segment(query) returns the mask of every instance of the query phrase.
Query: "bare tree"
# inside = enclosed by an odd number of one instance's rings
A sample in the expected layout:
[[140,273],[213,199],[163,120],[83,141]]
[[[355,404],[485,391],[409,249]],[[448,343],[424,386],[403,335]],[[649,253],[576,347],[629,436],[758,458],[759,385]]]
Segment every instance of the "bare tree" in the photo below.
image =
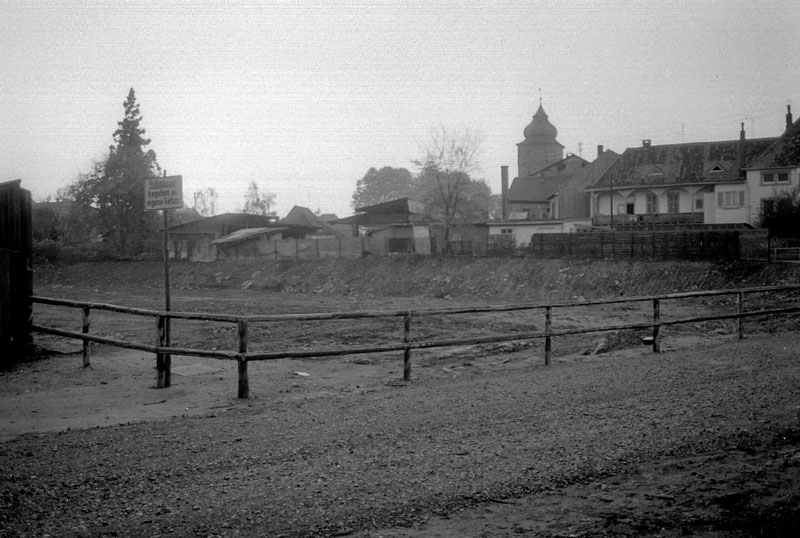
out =
[[478,131],[467,128],[457,131],[442,126],[429,132],[428,140],[420,144],[424,157],[412,162],[421,169],[417,179],[420,199],[427,204],[431,213],[444,221],[445,229],[445,249],[448,249],[450,230],[453,224],[467,216],[465,211],[471,204],[471,198],[477,193],[487,189],[476,188],[476,181],[472,180],[470,175],[480,170],[483,153],[483,135]]
[[213,216],[215,213],[215,208],[218,195],[214,188],[206,188],[206,189],[195,191],[194,196],[194,208],[201,216],[206,217]]
[[255,181],[252,179],[245,195],[245,204],[242,212],[247,214],[262,215],[273,215],[276,213],[271,209],[275,202],[276,194],[269,192],[262,193]]

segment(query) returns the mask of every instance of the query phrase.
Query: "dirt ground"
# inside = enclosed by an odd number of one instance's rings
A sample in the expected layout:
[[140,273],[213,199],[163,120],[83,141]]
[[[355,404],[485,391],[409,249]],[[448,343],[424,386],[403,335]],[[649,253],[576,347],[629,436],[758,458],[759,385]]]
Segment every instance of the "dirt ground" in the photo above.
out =
[[[356,538],[497,537],[531,536],[552,538],[608,536],[649,537],[700,536],[706,538],[764,536],[796,536],[800,529],[800,401],[796,401],[798,414],[794,428],[769,428],[730,439],[723,448],[701,453],[679,454],[627,467],[622,472],[512,498],[499,498],[460,507],[450,513],[437,513],[402,525],[352,533]],[[250,365],[252,400],[236,399],[236,367],[232,362],[174,357],[173,388],[155,389],[154,357],[137,352],[100,348],[95,350],[91,368],[82,368],[80,353],[59,354],[23,365],[0,376],[0,441],[61,431],[167,420],[171,417],[201,417],[247,409],[265,400],[306,401],[338,396],[392,397],[392,391],[402,384],[402,362],[389,358],[351,358],[346,361],[283,361]],[[414,376],[443,381],[465,376],[476,378],[494,371],[527,369],[540,362],[542,356],[530,348],[480,359],[463,360],[467,349],[453,351],[453,358],[419,365]],[[614,360],[648,354],[640,348],[614,351]],[[575,355],[558,357],[556,364],[578,364],[586,357]],[[701,344],[687,337],[669,345],[673,349]],[[721,345],[731,343],[729,335],[716,337]],[[53,342],[53,347],[65,348],[63,343]],[[39,341],[46,346],[49,337]]]
[[[615,465],[601,473],[546,486],[524,494],[491,498],[464,498],[449,509],[435,509],[397,525],[315,532],[315,536],[349,535],[357,538],[492,537],[528,536],[546,538],[613,536],[673,537],[694,536],[708,538],[800,535],[800,401],[796,388],[781,403],[796,410],[794,418],[760,416],[749,427],[719,435],[709,446],[663,454],[654,458]],[[155,389],[155,357],[141,352],[94,346],[91,367],[82,368],[79,344],[55,337],[38,335],[35,342],[47,355],[0,374],[0,442],[4,444],[48,442],[54,434],[141,424],[167,424],[180,417],[203,420],[227,414],[256,413],[264,406],[314,406],[329,401],[365,397],[381,406],[394,400],[403,386],[401,354],[351,356],[334,360],[284,360],[249,364],[251,400],[236,399],[237,373],[235,362],[174,356],[171,388]],[[416,352],[412,360],[412,383],[421,388],[468,379],[475,386],[542,367],[541,341]],[[269,314],[277,304],[285,312],[375,308],[406,308],[457,304],[453,299],[409,298],[346,298],[247,290],[185,289],[174,293],[175,309]],[[554,340],[555,364],[565,376],[580,375],[584,363],[617,368],[653,355],[636,333],[588,335]],[[254,332],[254,346],[352,344],[400,336],[399,324],[393,321],[364,328],[333,324],[324,329],[273,327]],[[735,325],[731,322],[709,322],[664,331],[664,355],[678,357],[696,352],[715,369],[720,364],[707,350],[735,350]],[[414,327],[417,335],[446,337],[512,327],[524,330],[544,326],[540,316],[515,313],[422,322]],[[760,346],[774,348],[791,361],[799,357],[796,318],[747,321],[745,347],[756,354]],[[159,292],[49,283],[38,288],[37,294],[137,306],[154,306]],[[651,313],[647,304],[557,313],[555,328],[645,320]],[[230,327],[190,324],[174,327],[177,344],[231,348],[236,338]],[[94,311],[93,329],[104,335],[127,338],[152,338],[150,323]],[[681,305],[664,305],[665,318],[731,310],[731,302],[700,300]],[[79,314],[37,307],[37,322],[77,329]],[[107,536],[102,532],[81,531],[68,536]],[[162,534],[225,536],[196,530],[192,532]],[[268,536],[262,533],[236,528],[244,536]],[[436,398],[436,389],[425,390],[425,398]],[[800,373],[795,360],[791,375]]]

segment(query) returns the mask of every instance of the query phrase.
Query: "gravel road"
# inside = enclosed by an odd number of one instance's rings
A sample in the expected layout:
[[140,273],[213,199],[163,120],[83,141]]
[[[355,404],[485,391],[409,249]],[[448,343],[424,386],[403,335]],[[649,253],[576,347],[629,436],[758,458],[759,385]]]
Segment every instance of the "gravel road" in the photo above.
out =
[[800,405],[800,354],[796,332],[705,345],[662,353],[618,353],[559,361],[548,367],[514,360],[502,367],[447,377],[416,368],[412,382],[334,390],[298,396],[287,390],[201,416],[25,436],[0,444],[0,536],[205,536],[367,536],[387,526],[413,526],[432,517],[453,514],[465,507],[554,490],[618,473],[642,463],[718,449],[733,438],[798,427]]

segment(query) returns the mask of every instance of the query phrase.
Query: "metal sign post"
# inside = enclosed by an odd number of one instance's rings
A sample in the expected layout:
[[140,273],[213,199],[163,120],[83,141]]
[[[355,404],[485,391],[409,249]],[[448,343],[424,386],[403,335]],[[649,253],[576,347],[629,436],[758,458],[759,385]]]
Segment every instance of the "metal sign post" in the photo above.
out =
[[[182,176],[166,176],[166,170],[164,176],[145,180],[145,210],[161,210],[163,214],[163,248],[165,275],[165,312],[169,312],[171,308],[169,267],[169,223],[168,210],[183,207],[182,182]],[[168,388],[171,384],[171,355],[164,353],[157,353],[157,388]],[[158,329],[158,347],[170,347],[170,319],[168,314],[159,320]]]

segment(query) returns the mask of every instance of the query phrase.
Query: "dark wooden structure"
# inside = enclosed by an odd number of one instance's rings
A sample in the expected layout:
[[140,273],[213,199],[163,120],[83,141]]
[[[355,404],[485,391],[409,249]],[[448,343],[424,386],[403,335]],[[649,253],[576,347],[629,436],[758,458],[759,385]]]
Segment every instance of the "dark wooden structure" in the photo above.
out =
[[21,187],[21,179],[0,184],[0,367],[5,368],[27,357],[32,351],[32,338],[30,329],[32,320],[32,303],[30,298],[33,293],[32,274],[32,204],[30,192]]

